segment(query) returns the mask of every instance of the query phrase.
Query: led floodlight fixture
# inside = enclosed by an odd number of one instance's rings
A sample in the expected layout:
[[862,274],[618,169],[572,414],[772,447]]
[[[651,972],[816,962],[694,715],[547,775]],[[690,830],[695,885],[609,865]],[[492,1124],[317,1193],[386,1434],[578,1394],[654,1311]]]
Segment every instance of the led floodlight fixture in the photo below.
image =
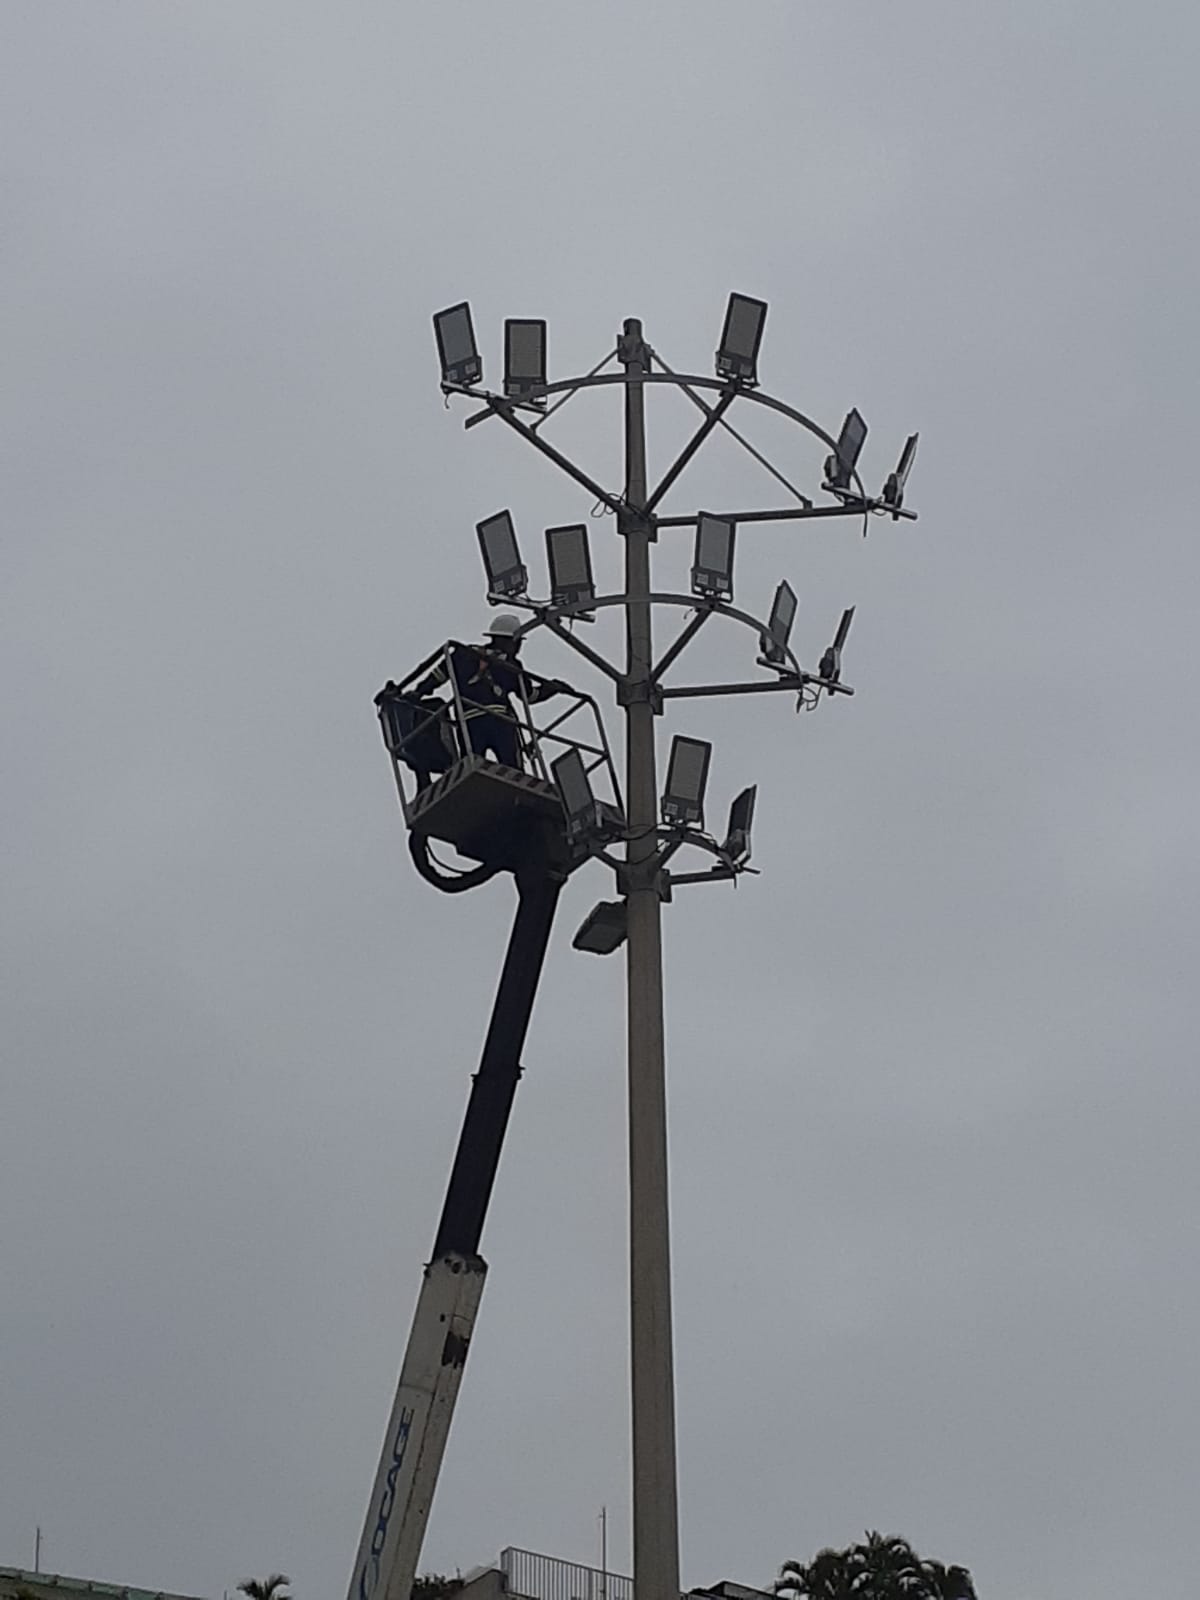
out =
[[571,748],[551,764],[551,772],[561,798],[566,816],[568,838],[573,839],[598,829],[601,819],[600,808],[593,791],[581,753],[577,748]]
[[624,901],[601,901],[589,913],[573,938],[572,945],[574,949],[603,955],[615,952],[626,941],[628,929],[627,907]]
[[762,653],[768,661],[779,665],[784,662],[797,607],[797,598],[789,583],[785,580],[778,585],[767,624],[767,633],[763,635],[761,641]]
[[476,344],[469,304],[465,301],[435,314],[433,321],[441,368],[443,384],[462,386],[476,384],[482,381],[482,363]]
[[734,293],[729,298],[724,324],[715,360],[715,369],[719,377],[739,379],[750,387],[757,383],[757,357],[761,343],[767,310],[767,302]]
[[513,596],[526,593],[528,585],[528,573],[520,557],[510,511],[505,510],[477,524],[476,528],[488,582],[488,592],[492,595]]
[[732,577],[736,524],[731,520],[700,512],[698,520],[694,559],[691,575],[692,593],[714,600],[730,600],[733,592]]
[[741,864],[749,860],[751,853],[751,830],[756,802],[757,786],[751,786],[740,792],[731,805],[726,836],[721,848],[724,854],[737,863]]
[[673,739],[669,758],[666,784],[662,799],[662,818],[666,824],[693,824],[703,828],[703,803],[712,748],[711,743],[677,735]]
[[511,398],[522,398],[546,383],[546,321],[538,319],[505,319],[504,394]]
[[545,530],[547,557],[550,575],[552,603],[556,605],[572,605],[593,600],[595,593],[587,529],[584,524],[554,526]]
[[850,490],[851,479],[868,432],[867,425],[857,409],[852,409],[845,418],[836,445],[835,454],[827,458],[825,467],[827,486],[841,490]]
[[819,667],[819,677],[831,683],[837,683],[840,679],[842,649],[845,643],[854,614],[855,608],[852,606],[844,611],[833,642],[823,655]]
[[919,435],[915,433],[908,437],[904,446],[896,469],[887,479],[882,496],[883,504],[895,513],[902,508],[906,482],[915,458]]

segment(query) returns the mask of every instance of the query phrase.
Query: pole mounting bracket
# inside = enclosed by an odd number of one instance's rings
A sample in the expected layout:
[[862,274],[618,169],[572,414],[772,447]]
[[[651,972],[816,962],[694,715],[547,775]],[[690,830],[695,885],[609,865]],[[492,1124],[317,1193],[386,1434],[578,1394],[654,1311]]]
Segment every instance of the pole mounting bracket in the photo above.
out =
[[642,889],[654,888],[661,902],[668,903],[672,900],[670,875],[661,868],[659,855],[655,854],[642,861],[634,863],[622,862],[616,866],[615,877],[618,891],[623,897]]
[[650,543],[658,543],[658,527],[657,518],[650,512],[622,503],[617,515],[617,532],[622,537],[628,537],[631,533],[644,534]]
[[616,693],[617,705],[623,708],[633,705],[648,703],[655,715],[662,715],[664,705],[663,686],[652,679],[637,681],[624,677],[617,684]]

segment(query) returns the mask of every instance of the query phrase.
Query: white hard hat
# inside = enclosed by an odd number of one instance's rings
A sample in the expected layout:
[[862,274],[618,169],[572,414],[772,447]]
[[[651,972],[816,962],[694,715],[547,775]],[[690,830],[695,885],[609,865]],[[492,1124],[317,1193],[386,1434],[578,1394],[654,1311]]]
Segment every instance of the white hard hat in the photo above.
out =
[[485,631],[485,636],[497,638],[515,638],[521,633],[522,623],[517,615],[510,613],[501,613],[494,617]]

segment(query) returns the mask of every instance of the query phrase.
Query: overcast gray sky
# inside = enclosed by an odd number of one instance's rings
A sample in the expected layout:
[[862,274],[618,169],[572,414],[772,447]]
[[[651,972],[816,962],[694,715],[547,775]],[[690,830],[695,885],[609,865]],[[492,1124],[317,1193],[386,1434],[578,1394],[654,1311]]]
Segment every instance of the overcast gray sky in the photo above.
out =
[[[554,375],[591,367],[631,314],[674,368],[707,371],[729,289],[768,299],[764,386],[833,427],[857,403],[873,428],[863,460],[880,482],[910,427],[922,429],[911,525],[746,528],[739,545],[738,600],[761,610],[783,574],[802,596],[796,638],[811,663],[845,603],[859,605],[844,669],[859,694],[801,720],[778,698],[691,706],[664,728],[712,736],[714,808],[758,780],[757,879],[680,898],[666,917],[683,1570],[686,1582],[769,1582],[781,1561],[880,1527],[972,1569],[989,1600],[1191,1596],[1200,1453],[1196,980],[1196,401],[1196,8],[1088,3],[331,5],[10,0],[3,8],[4,630],[3,1151],[0,1173],[0,1564],[30,1565],[39,1522],[49,1569],[216,1596],[247,1574],[287,1570],[300,1600],[339,1594],[347,1576],[507,928],[511,886],[445,901],[413,876],[370,700],[380,681],[485,617],[473,522],[509,504],[536,565],[541,527],[585,514],[587,500],[506,432],[464,432],[440,402],[429,314],[467,296],[495,377],[504,315],[546,315]],[[570,929],[606,887],[598,868],[571,883],[484,1243],[492,1273],[426,1548],[426,1567],[464,1570],[510,1543],[593,1561],[606,1502],[614,1565],[628,1566],[622,969],[569,951]],[[773,503],[770,481],[721,440],[674,493],[673,509]],[[613,396],[578,400],[558,435],[615,485],[621,425]],[[812,488],[820,449],[754,416],[754,437]],[[659,461],[689,423],[685,403],[654,395],[650,440]],[[750,667],[734,629],[697,648],[695,675]],[[616,586],[617,539],[606,519],[592,529],[601,582]],[[662,581],[684,582],[687,538],[660,547]],[[530,661],[558,675],[573,663],[540,643]]]

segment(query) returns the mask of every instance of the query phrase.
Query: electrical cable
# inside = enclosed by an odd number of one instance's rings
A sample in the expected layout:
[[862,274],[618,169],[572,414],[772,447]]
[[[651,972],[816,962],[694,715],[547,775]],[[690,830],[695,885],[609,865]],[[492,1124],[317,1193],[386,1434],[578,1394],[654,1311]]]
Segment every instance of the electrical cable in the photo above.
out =
[[427,838],[409,830],[409,854],[420,876],[443,892],[451,894],[462,893],[479,886],[499,874],[499,867],[482,864],[474,868],[458,872],[453,876],[445,876],[436,869],[433,863]]

